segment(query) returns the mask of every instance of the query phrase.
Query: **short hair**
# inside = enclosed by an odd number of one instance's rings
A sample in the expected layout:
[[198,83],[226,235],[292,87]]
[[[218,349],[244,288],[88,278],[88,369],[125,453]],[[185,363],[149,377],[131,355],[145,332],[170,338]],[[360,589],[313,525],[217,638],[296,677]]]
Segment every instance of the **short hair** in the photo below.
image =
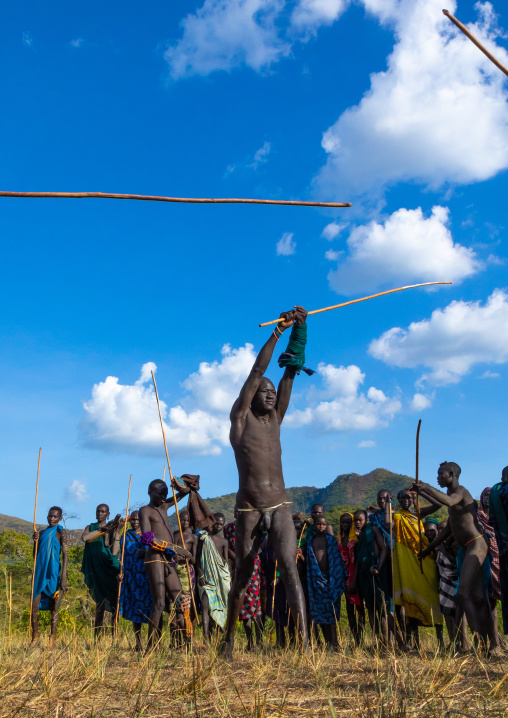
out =
[[450,473],[453,473],[457,478],[459,477],[461,473],[461,469],[459,465],[457,464],[458,463],[445,461],[440,464],[440,467],[442,467]]
[[324,521],[326,525],[327,521],[326,518],[323,513],[321,515],[317,517],[315,523]]
[[354,516],[356,516],[358,514],[364,514],[366,522],[368,518],[367,513],[364,509],[358,509],[354,512]]
[[340,521],[344,518],[346,517],[352,519],[350,512],[345,512],[341,514],[339,520]]
[[187,517],[189,514],[189,512],[187,508],[184,508],[179,512],[180,516],[186,515]]
[[411,491],[410,493],[409,489],[402,489],[398,492],[397,496],[397,500],[400,501],[400,498],[402,494],[409,494],[407,495],[411,496]]
[[221,512],[216,512],[212,515],[214,515],[214,518],[223,518],[225,521],[225,515]]
[[382,492],[386,492],[389,495],[390,499],[393,499],[393,495],[392,492],[387,489],[383,488],[378,491],[377,495],[379,498],[379,496]]
[[57,506],[53,506],[49,508],[48,513],[52,511],[58,511],[58,512],[61,518],[63,514],[63,511],[61,507]]
[[508,473],[508,466],[506,466],[502,471],[502,476]]
[[320,507],[323,508],[323,514],[325,508],[323,504],[319,503],[316,503],[311,506],[311,513],[316,507]]
[[109,506],[106,503],[102,503],[98,505],[97,504],[97,509],[102,506],[103,506],[107,509],[108,513],[110,510]]
[[166,482],[161,479],[155,479],[151,481],[148,486],[148,492],[150,492],[156,485],[161,484],[165,484]]

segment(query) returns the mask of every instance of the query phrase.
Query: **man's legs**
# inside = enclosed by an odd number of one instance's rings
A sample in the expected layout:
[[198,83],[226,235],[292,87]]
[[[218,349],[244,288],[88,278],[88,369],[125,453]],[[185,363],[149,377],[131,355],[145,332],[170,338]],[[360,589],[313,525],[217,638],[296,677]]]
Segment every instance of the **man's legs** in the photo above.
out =
[[485,645],[490,641],[490,649],[497,649],[499,646],[494,626],[492,611],[487,597],[484,592],[483,579],[483,563],[487,560],[488,546],[483,537],[474,541],[467,546],[461,570],[458,590],[456,595],[458,610],[457,622],[460,617],[461,612],[465,611],[471,630],[477,632]]
[[285,587],[287,600],[294,621],[301,635],[303,647],[306,648],[308,640],[305,599],[297,569],[296,561],[297,543],[291,511],[288,505],[284,505],[274,511],[272,517],[271,526],[268,532],[280,575]]
[[41,596],[40,594],[33,599],[31,617],[30,615],[32,637],[31,642],[36,643],[39,637],[38,622],[39,612],[39,608]]
[[236,625],[243,604],[245,593],[253,572],[255,559],[262,539],[262,534],[259,529],[260,515],[258,511],[239,512],[236,523],[235,534],[235,548],[236,562],[235,575],[228,599],[228,608],[224,642],[222,650],[227,659],[231,661],[234,645],[234,637]]
[[152,611],[149,618],[147,652],[154,647],[154,643],[159,640],[161,633],[159,627],[165,606],[165,595],[166,591],[165,576],[165,562],[163,558],[159,556],[149,549],[145,563],[145,569],[148,576],[153,605]]
[[51,609],[51,625],[50,644],[50,648],[53,648],[56,642],[58,619],[59,621],[59,610],[61,603],[63,599],[63,591],[60,590],[57,598],[52,600],[50,603]]

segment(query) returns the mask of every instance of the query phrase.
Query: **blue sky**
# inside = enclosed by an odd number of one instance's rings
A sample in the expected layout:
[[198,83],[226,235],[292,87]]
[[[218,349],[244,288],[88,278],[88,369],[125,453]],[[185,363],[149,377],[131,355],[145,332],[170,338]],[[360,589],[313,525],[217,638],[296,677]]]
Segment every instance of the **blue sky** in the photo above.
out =
[[[107,501],[114,511],[124,509],[129,473],[133,474],[132,502],[143,502],[148,482],[162,473],[164,454],[149,373],[154,364],[164,409],[174,474],[200,473],[205,497],[235,491],[238,477],[228,439],[228,409],[268,331],[256,327],[297,303],[313,309],[396,286],[434,280],[453,280],[453,287],[406,292],[309,319],[308,365],[319,370],[315,377],[298,376],[282,439],[286,485],[327,485],[340,473],[364,473],[378,466],[413,475],[415,424],[422,417],[421,477],[433,482],[440,460],[457,460],[474,495],[498,480],[507,459],[505,417],[508,310],[505,241],[508,152],[507,79],[443,17],[438,0],[201,0],[183,5],[172,3],[53,3],[19,2],[3,11],[0,25],[1,131],[0,186],[6,190],[96,191],[198,197],[250,197],[353,202],[352,209],[328,210],[289,207],[181,205],[93,200],[0,200],[2,340],[0,363],[0,512],[31,518],[38,448],[43,447],[38,520],[57,502],[82,525],[93,519],[96,503]],[[448,2],[449,7],[507,64],[508,13],[502,3]],[[275,381],[281,374],[275,362],[268,372]]]

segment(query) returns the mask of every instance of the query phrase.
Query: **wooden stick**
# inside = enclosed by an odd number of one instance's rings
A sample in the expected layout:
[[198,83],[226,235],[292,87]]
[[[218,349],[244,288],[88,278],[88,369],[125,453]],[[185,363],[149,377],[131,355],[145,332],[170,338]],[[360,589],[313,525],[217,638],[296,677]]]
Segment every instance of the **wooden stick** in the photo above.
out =
[[[436,282],[429,282],[405,286],[389,290],[357,299],[352,300],[336,305],[310,311],[307,313],[310,315],[316,314],[340,308],[389,294],[413,288],[434,285],[450,285],[453,283],[449,281],[440,281]],[[263,327],[279,323],[286,320],[282,317],[271,321],[259,324],[258,327]]]
[[389,501],[389,510],[390,542],[391,564],[391,571],[392,593],[392,598],[394,614],[395,616],[395,597],[394,566],[394,548],[393,544],[394,540],[393,535],[393,509],[392,498]]
[[79,199],[83,198],[114,199],[149,201],[177,203],[210,204],[252,204],[302,206],[332,208],[345,208],[352,207],[351,203],[322,202],[291,200],[257,199],[231,198],[187,198],[129,194],[125,194],[94,192],[22,192],[0,191],[0,197],[37,198],[64,198]]
[[[300,549],[301,539],[302,541],[303,534],[307,525],[307,521],[304,521],[301,533],[300,534],[297,546],[297,549]],[[291,614],[291,610],[289,607],[288,613],[288,617],[287,626],[285,626],[289,629],[290,620]],[[297,552],[296,561],[296,565],[298,562],[298,554]]]
[[495,57],[469,30],[469,29],[447,10],[443,9],[442,11],[445,16],[449,18],[451,22],[483,52],[491,61],[497,67],[506,75],[508,76],[508,68]]
[[[32,623],[33,592],[34,589],[35,573],[38,549],[38,541],[35,541],[34,554],[34,563],[31,586],[30,609],[29,625],[31,629]],[[34,533],[37,531],[36,526],[36,517],[38,497],[38,491],[40,472],[41,454],[42,448],[40,447],[39,451],[36,486],[35,499],[34,511],[33,526]],[[32,634],[32,641],[34,637]]]
[[119,614],[121,590],[123,579],[123,571],[124,559],[126,540],[127,522],[129,515],[130,492],[131,490],[132,475],[131,473],[129,481],[127,501],[125,517],[124,531],[122,547],[120,567],[120,578],[118,588],[118,593],[116,609],[115,614],[115,635],[117,634],[118,628]]
[[[164,427],[155,377],[152,370],[151,374],[154,386],[159,416],[162,432],[170,480],[179,529],[180,534],[182,541],[182,546],[185,550],[185,542],[181,524],[173,478],[170,463]],[[189,589],[191,596],[192,603],[198,624],[199,626],[199,619],[194,597],[194,594],[189,563],[187,558],[186,560],[186,564],[189,583]]]
[[[418,487],[419,483],[419,440],[421,424],[421,418],[418,423],[417,431],[416,436],[416,460],[415,479],[415,483]],[[419,543],[419,551],[422,552],[422,532],[421,527],[420,512],[419,495],[420,494],[416,493],[416,509],[418,525]],[[423,559],[420,557],[419,560],[420,568],[423,575]]]

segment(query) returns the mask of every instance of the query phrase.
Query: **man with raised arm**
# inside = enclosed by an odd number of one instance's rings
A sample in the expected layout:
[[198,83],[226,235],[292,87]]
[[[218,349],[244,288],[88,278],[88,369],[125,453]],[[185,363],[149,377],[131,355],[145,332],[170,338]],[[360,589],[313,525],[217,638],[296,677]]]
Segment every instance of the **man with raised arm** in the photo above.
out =
[[[281,314],[281,320],[259,353],[239,396],[232,407],[230,439],[234,451],[239,474],[239,489],[236,500],[238,513],[235,536],[236,564],[235,577],[229,596],[224,649],[227,659],[232,657],[235,627],[243,603],[245,592],[253,572],[255,559],[265,532],[269,535],[281,578],[285,586],[288,604],[300,632],[303,646],[307,645],[307,627],[304,595],[298,574],[296,562],[297,544],[290,506],[284,483],[281,458],[280,427],[288,407],[295,374],[302,370],[313,373],[303,367],[307,328],[306,321],[307,311],[297,305],[294,310]],[[280,336],[288,327],[293,327],[287,350],[279,357],[279,365],[286,368],[277,390],[271,381],[264,376]]]

